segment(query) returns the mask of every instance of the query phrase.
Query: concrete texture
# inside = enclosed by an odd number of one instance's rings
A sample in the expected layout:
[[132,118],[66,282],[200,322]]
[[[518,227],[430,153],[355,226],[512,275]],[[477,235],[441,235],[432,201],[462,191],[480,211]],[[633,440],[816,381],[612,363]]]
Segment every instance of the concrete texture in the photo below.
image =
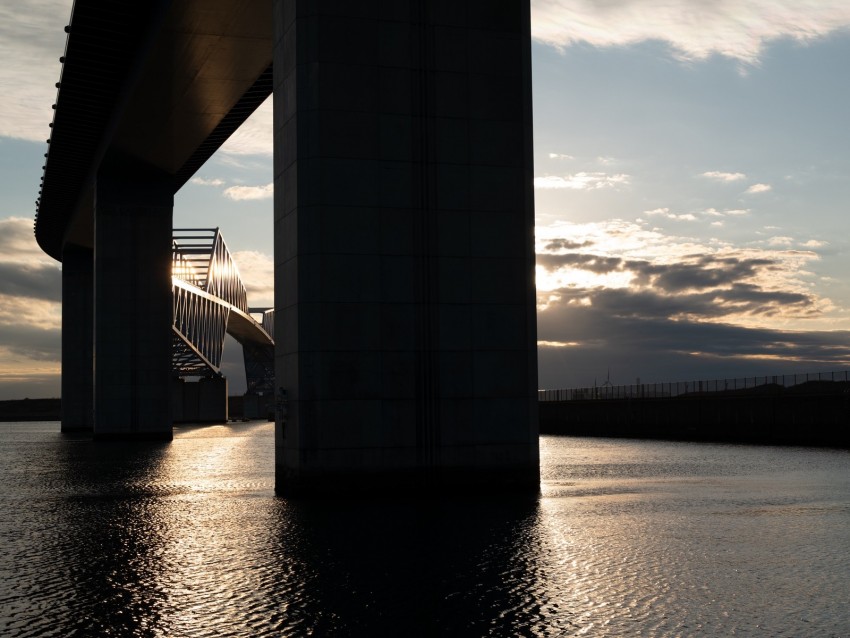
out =
[[94,435],[95,439],[114,438],[167,439],[172,438],[171,367],[172,337],[171,252],[173,199],[170,180],[164,175],[146,166],[108,156],[101,165],[96,184],[95,211],[94,287],[95,295],[94,330],[95,380],[94,416]]
[[93,432],[93,312],[94,294],[93,253],[91,249],[68,244],[63,251],[62,284],[62,323],[61,432]]
[[274,60],[276,375],[289,400],[288,419],[277,423],[277,491],[289,494],[372,484],[441,487],[457,483],[486,483],[537,489],[538,473],[529,6],[528,0],[478,0],[330,3],[313,0],[275,0]]
[[223,377],[199,379],[198,421],[209,423],[225,423],[229,417],[228,406],[228,380]]
[[222,377],[202,378],[197,381],[189,381],[179,378],[172,378],[171,383],[172,418],[174,423],[226,423],[229,417],[228,380]]

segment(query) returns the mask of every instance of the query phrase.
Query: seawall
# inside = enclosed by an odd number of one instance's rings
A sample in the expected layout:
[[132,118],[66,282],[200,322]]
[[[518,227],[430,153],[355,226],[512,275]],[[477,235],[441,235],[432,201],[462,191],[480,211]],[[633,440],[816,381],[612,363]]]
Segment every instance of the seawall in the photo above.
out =
[[850,394],[844,383],[815,384],[808,388],[787,389],[778,387],[734,392],[698,393],[674,397],[605,399],[560,401],[540,401],[540,434],[672,439],[698,441],[720,441],[764,444],[850,447]]

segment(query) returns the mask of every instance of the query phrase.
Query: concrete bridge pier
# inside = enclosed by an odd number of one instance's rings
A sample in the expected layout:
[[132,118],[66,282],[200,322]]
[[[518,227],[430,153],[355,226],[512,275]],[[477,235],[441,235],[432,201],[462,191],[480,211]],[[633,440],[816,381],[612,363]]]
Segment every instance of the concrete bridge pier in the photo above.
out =
[[171,264],[173,189],[171,177],[145,165],[109,156],[100,164],[95,187],[94,309],[94,439],[172,439],[171,371],[172,325]]
[[63,250],[62,269],[62,319],[61,432],[92,432],[93,426],[93,255],[93,249],[67,243]]
[[322,2],[318,0],[275,0],[274,62],[276,375],[281,404],[276,429],[276,490],[284,494],[421,489],[455,490],[478,486],[490,491],[539,489],[532,165],[530,21],[528,0],[473,0],[388,2]]
[[221,424],[228,422],[229,414],[228,380],[223,377],[208,377],[192,382],[176,377],[171,379],[172,397],[172,414],[174,423],[212,423]]

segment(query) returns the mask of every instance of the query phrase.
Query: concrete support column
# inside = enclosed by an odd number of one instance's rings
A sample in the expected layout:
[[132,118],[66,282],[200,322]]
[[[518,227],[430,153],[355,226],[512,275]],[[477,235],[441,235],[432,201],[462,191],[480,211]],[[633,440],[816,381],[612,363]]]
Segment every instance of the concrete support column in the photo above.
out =
[[93,289],[94,282],[93,267],[93,250],[68,243],[63,250],[62,271],[62,323],[61,432],[91,432],[93,427]]
[[229,415],[228,380],[223,377],[212,377],[193,382],[189,382],[179,378],[173,378],[171,383],[172,391],[172,414],[174,423],[227,423]]
[[173,197],[170,178],[148,167],[108,157],[103,162],[97,178],[95,201],[95,240],[94,263],[95,284],[94,339],[95,363],[94,434],[96,439],[172,439],[171,373],[172,323],[171,257]]
[[202,378],[198,383],[199,387],[199,422],[210,423],[226,423],[229,417],[228,390],[228,380],[223,377]]
[[277,419],[277,490],[282,493],[332,491],[359,486],[381,489],[418,487],[448,489],[465,484],[538,489],[538,457],[530,33],[529,0],[413,0],[393,3],[275,0],[274,64],[276,371],[278,394],[288,400],[287,420]]

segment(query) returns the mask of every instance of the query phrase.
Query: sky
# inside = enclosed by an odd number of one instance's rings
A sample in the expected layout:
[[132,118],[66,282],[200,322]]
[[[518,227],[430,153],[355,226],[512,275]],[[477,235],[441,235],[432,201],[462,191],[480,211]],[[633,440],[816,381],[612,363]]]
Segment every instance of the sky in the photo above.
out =
[[[534,139],[537,263],[539,387],[558,388],[720,378],[842,370],[850,367],[850,222],[850,128],[847,123],[850,85],[850,1],[839,0],[532,0]],[[61,293],[61,265],[44,255],[34,241],[32,226],[39,183],[71,5],[70,0],[28,0],[0,5],[0,122],[0,399],[59,396]],[[251,306],[273,306],[271,102],[270,98],[175,197],[174,226],[219,226],[248,287]],[[245,389],[238,343],[228,342],[223,369],[235,394]]]

